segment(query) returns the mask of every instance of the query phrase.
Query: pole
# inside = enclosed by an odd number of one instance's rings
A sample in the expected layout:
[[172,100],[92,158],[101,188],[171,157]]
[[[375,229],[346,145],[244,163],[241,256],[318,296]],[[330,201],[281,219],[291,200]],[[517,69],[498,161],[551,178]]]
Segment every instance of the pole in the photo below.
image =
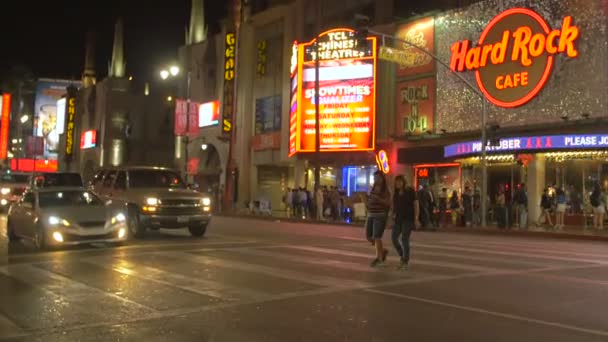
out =
[[315,104],[315,165],[314,177],[315,187],[316,188],[320,186],[320,122],[320,97],[319,92],[320,84],[319,80],[320,68],[319,56],[318,41],[318,34],[315,43],[315,94],[314,98]]
[[486,157],[487,143],[487,102],[484,98],[482,101],[481,136],[481,163],[482,173],[481,196],[480,195],[481,203],[481,226],[486,228],[487,222],[487,187],[488,183],[487,176],[487,161]]
[[187,80],[186,98],[187,103],[186,114],[186,131],[184,137],[185,150],[184,155],[184,178],[186,183],[188,184],[188,176],[189,142],[190,118],[191,89],[191,72],[188,65]]

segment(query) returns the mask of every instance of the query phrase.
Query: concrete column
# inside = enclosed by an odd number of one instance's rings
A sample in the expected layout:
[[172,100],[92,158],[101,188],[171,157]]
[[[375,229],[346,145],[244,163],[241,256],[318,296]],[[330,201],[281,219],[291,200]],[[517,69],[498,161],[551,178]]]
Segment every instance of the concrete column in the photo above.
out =
[[529,222],[534,222],[539,216],[541,212],[540,203],[543,191],[545,187],[545,156],[541,154],[536,154],[533,159],[528,165],[526,186],[527,184],[528,198],[528,218]]
[[305,181],[306,165],[306,161],[302,160],[296,160],[295,164],[294,165],[294,187],[302,187],[306,185]]
[[246,177],[248,177],[248,181],[250,185],[249,192],[246,197],[244,196],[242,197],[242,201],[247,200],[252,200],[257,199],[259,195],[258,191],[259,187],[258,180],[258,165],[252,165],[247,173],[245,173],[241,176]]

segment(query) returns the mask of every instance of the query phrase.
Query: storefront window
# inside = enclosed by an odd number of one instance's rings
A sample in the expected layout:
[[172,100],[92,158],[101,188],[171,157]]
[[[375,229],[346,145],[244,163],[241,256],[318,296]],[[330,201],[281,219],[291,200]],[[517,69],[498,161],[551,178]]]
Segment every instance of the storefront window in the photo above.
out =
[[347,166],[342,169],[342,186],[346,192],[347,196],[357,193],[368,193],[371,189],[372,184],[373,186],[373,174],[378,170],[377,166]]
[[460,191],[461,183],[461,171],[459,164],[430,164],[428,165],[421,165],[415,166],[415,185],[418,189],[421,186],[428,185],[435,193],[439,193],[445,187],[450,195],[454,191]]

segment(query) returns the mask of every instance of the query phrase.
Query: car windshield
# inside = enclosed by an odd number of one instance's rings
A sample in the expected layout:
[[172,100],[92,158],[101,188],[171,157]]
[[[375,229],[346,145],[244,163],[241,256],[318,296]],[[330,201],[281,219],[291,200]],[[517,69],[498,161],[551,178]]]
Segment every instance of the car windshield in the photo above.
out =
[[36,185],[43,187],[83,187],[82,179],[79,174],[75,173],[59,173],[55,174],[51,173],[36,176]]
[[131,188],[186,188],[180,176],[176,172],[165,170],[133,170],[129,172],[129,183]]
[[103,205],[103,202],[94,194],[88,191],[69,190],[71,191],[65,191],[39,192],[39,204],[41,208],[49,207],[68,206],[96,206]]
[[0,182],[5,183],[27,183],[30,176],[26,175],[6,174],[5,174],[0,178]]

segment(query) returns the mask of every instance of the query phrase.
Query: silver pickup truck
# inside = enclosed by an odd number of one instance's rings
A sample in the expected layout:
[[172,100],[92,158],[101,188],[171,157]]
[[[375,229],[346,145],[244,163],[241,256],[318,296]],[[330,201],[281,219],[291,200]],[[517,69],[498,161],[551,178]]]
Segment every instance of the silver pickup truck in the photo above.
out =
[[127,219],[130,236],[139,238],[143,237],[148,229],[157,230],[161,228],[175,229],[187,227],[191,235],[197,237],[203,236],[211,219],[212,205],[210,197],[197,191],[188,189],[180,177],[178,172],[170,169],[155,167],[132,167],[120,167],[100,170],[90,184],[90,189],[112,206],[127,211]]

